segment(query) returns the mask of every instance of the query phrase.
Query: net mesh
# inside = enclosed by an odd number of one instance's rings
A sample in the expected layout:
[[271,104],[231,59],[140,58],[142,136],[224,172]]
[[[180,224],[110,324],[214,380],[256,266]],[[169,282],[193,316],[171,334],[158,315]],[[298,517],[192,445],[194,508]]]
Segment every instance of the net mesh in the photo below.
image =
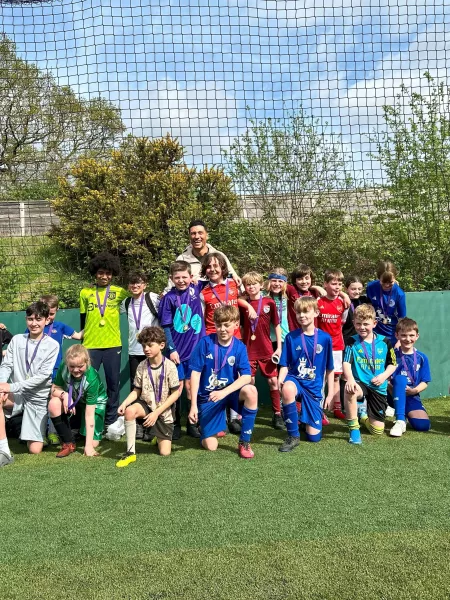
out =
[[19,310],[43,292],[57,292],[65,306],[76,305],[78,288],[88,280],[85,265],[93,244],[76,242],[70,248],[49,232],[60,223],[51,199],[60,196],[60,181],[81,158],[105,162],[129,135],[155,140],[168,134],[183,146],[185,168],[203,169],[205,164],[222,166],[239,201],[239,213],[211,232],[211,238],[241,270],[252,267],[264,272],[272,266],[292,267],[299,262],[311,262],[320,270],[329,262],[367,277],[372,276],[376,257],[393,256],[404,275],[405,289],[445,288],[450,270],[450,251],[447,226],[450,197],[448,190],[449,140],[447,69],[450,50],[444,34],[450,18],[450,6],[441,0],[418,2],[398,0],[314,0],[310,2],[257,0],[99,0],[40,2],[36,0],[0,0],[1,43],[0,50],[0,261],[3,283],[0,293],[0,310]]

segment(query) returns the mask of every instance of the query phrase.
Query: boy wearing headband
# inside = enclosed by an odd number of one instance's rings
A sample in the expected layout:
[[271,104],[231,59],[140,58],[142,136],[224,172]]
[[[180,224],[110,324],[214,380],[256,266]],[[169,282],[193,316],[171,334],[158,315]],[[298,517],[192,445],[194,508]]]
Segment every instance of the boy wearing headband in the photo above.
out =
[[226,305],[217,308],[214,313],[216,333],[203,337],[193,352],[190,363],[191,373],[191,409],[188,417],[191,423],[199,422],[201,435],[201,444],[206,450],[213,451],[217,450],[218,444],[217,435],[226,428],[226,413],[228,406],[241,414],[242,425],[238,448],[239,457],[249,459],[255,457],[250,445],[255,422],[258,398],[255,386],[251,385],[251,370],[244,344],[233,335],[239,322],[239,312],[237,307]]
[[12,411],[13,415],[23,412],[20,439],[27,442],[29,452],[33,454],[39,454],[43,449],[47,423],[47,406],[50,393],[53,368],[59,352],[59,344],[43,332],[49,321],[49,308],[44,302],[35,302],[26,309],[26,324],[30,333],[15,335],[9,343],[5,357],[0,367],[0,467],[12,463],[13,461],[6,436],[4,411]]

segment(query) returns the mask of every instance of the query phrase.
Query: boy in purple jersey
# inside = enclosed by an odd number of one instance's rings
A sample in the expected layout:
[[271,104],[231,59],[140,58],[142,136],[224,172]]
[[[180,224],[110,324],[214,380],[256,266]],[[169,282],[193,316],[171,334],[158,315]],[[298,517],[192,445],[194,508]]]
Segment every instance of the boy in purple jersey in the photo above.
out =
[[[203,284],[194,284],[192,280],[191,268],[190,264],[184,261],[176,261],[170,265],[170,278],[175,286],[163,296],[159,306],[158,315],[161,326],[164,330],[166,337],[169,356],[177,367],[180,384],[180,396],[185,384],[188,401],[190,401],[190,375],[189,360],[194,349],[200,340],[205,334],[202,305],[200,297],[200,291]],[[172,440],[178,440],[181,434],[180,415],[180,398],[176,404],[176,412],[174,430]],[[188,421],[187,426],[187,434],[196,438],[200,437],[197,426]]]
[[[300,421],[306,425],[306,432],[307,440],[311,442],[319,442],[322,436],[322,411],[330,406],[333,400],[334,390],[334,370],[332,344],[331,335],[315,327],[315,321],[319,314],[318,301],[312,297],[302,296],[295,301],[294,308],[300,328],[292,331],[286,336],[279,364],[280,370],[278,381],[283,403],[283,414],[288,435],[286,439],[279,448],[279,452],[289,452],[299,445],[300,438],[296,400],[301,401]],[[328,388],[327,396],[322,407],[323,391],[325,380]]]
[[256,417],[258,396],[256,387],[251,384],[251,370],[245,345],[233,335],[239,322],[239,311],[235,306],[223,305],[214,310],[216,333],[203,337],[193,352],[190,363],[191,375],[191,409],[188,417],[191,423],[199,422],[201,434],[201,443],[206,450],[215,451],[218,446],[217,435],[226,428],[226,411],[229,406],[240,412],[242,425],[238,449],[240,457],[250,459],[254,457],[250,444]]
[[400,319],[396,327],[396,337],[401,347],[395,350],[398,366],[391,379],[389,387],[393,394],[396,417],[396,421],[390,431],[390,435],[394,437],[401,437],[406,431],[406,417],[412,428],[418,431],[428,431],[431,425],[427,412],[420,399],[420,393],[426,389],[431,379],[428,357],[423,353],[416,350],[414,346],[419,337],[417,322],[407,317]]

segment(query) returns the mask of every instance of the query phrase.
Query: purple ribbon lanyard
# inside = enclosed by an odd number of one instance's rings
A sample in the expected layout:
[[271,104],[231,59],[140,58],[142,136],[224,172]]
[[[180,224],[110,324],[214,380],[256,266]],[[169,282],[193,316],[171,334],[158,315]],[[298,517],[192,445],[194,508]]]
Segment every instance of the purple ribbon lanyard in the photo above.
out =
[[155,382],[153,378],[152,371],[148,359],[147,362],[147,369],[150,381],[154,391],[156,403],[157,405],[160,404],[162,396],[165,368],[164,364],[165,360],[164,356],[161,365],[161,371],[159,379],[159,389],[156,388]]
[[389,293],[387,302],[387,306],[386,308],[384,304],[383,293],[383,289],[380,282],[381,293],[380,296],[380,302],[383,314],[386,319],[389,315],[389,312],[388,312],[392,294],[393,290],[393,286],[391,289]]
[[37,343],[33,352],[30,360],[28,360],[28,350],[29,336],[27,337],[26,344],[25,353],[26,373],[28,374],[31,368],[33,362],[36,356],[39,346],[41,342],[47,334],[44,334],[40,340]]
[[78,392],[78,396],[74,402],[72,402],[73,395],[74,383],[72,379],[70,379],[68,391],[68,410],[70,410],[75,407],[81,398],[83,393],[83,379],[81,380]]
[[109,297],[110,285],[108,285],[106,289],[106,290],[103,303],[100,302],[100,299],[98,291],[98,286],[96,286],[96,295],[97,303],[100,313],[102,320],[103,318],[105,313],[108,297]]
[[225,301],[223,302],[218,295],[215,290],[215,285],[214,287],[210,285],[212,291],[214,295],[221,305],[223,306],[228,304],[229,290],[229,281],[227,278],[225,285]]
[[139,309],[138,316],[136,313],[133,297],[131,300],[131,304],[133,315],[135,322],[137,330],[138,331],[140,331],[140,324],[142,315],[144,296],[144,294],[141,294]]
[[372,355],[373,365],[370,358],[369,357],[366,346],[366,342],[364,342],[360,337],[360,342],[363,349],[364,354],[367,361],[370,369],[375,376],[376,371],[375,354],[375,336],[374,334],[371,346],[372,351]]
[[250,320],[250,326],[252,333],[252,337],[255,336],[255,332],[257,327],[261,311],[262,304],[263,298],[261,294],[258,304],[257,313],[257,314],[256,318],[254,320]]
[[176,296],[176,300],[178,308],[182,321],[183,324],[186,325],[186,319],[188,312],[190,304],[190,292],[188,287],[188,290],[185,308],[184,313],[182,310],[182,305],[181,298],[182,294],[177,294]]
[[407,363],[406,359],[404,358],[405,354],[401,353],[401,359],[404,369],[405,369],[410,380],[412,385],[414,386],[415,384],[417,369],[417,353],[415,349],[413,349],[413,374],[410,373]]
[[219,368],[219,360],[218,356],[219,352],[219,345],[217,339],[214,347],[214,372],[216,379],[219,373],[226,363],[227,359],[231,352],[234,344],[234,338],[232,338],[230,345],[229,345],[221,364]]
[[306,340],[304,333],[302,332],[301,336],[301,340],[302,348],[306,356],[311,369],[315,368],[314,367],[314,362],[317,350],[318,336],[318,329],[316,328],[315,327],[314,332],[313,351],[312,358],[310,358],[307,347]]

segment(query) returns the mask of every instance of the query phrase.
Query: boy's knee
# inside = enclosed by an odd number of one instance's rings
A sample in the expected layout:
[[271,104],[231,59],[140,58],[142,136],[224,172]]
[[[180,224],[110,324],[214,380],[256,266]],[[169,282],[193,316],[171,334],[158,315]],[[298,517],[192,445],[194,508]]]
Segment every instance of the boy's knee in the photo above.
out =
[[244,386],[241,390],[240,395],[240,400],[243,401],[246,406],[251,409],[257,409],[258,395],[257,390],[254,385],[249,384]]
[[27,444],[28,450],[30,454],[32,454],[36,455],[41,453],[43,449],[43,443],[41,442],[32,442],[28,441]]
[[60,398],[56,396],[52,396],[49,402],[48,406],[48,410],[50,417],[55,417],[60,415],[61,413],[61,400]]
[[218,446],[218,440],[215,438],[205,438],[205,439],[201,441],[203,448],[209,451],[213,451],[217,450]]
[[282,388],[282,398],[283,404],[289,404],[294,401],[297,395],[297,389],[294,383],[290,381],[289,381],[285,383],[284,384]]
[[125,410],[124,416],[126,421],[131,421],[135,420],[136,416],[135,409],[134,407],[127,407]]

